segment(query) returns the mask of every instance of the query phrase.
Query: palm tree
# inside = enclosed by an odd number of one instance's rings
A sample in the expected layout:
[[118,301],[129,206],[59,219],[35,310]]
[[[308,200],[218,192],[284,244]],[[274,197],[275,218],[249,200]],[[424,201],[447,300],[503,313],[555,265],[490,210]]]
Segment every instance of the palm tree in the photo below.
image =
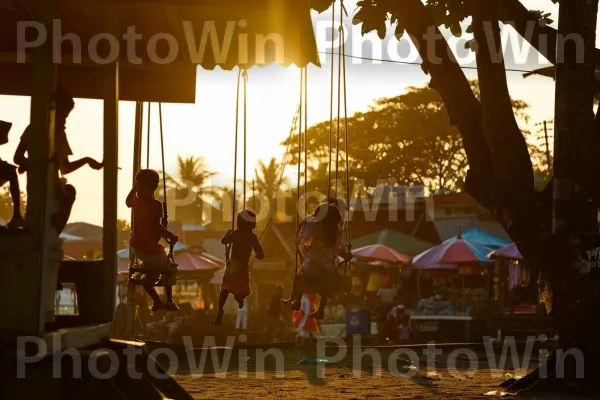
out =
[[[188,204],[179,204],[168,213],[172,219],[174,213],[175,219],[186,223],[197,224],[201,224],[205,222],[209,216],[204,214],[208,211],[206,206],[210,206],[210,199],[215,197],[218,193],[217,189],[210,185],[210,179],[218,173],[209,170],[203,157],[199,156],[193,156],[187,157],[177,156],[177,178],[165,173],[167,190],[174,190],[175,198],[179,200],[184,199],[188,199],[192,201]],[[156,193],[157,198],[163,200],[163,189],[162,172],[160,172],[161,176],[161,181]]]
[[264,195],[271,201],[281,185],[287,183],[287,178],[282,176],[282,172],[283,164],[278,163],[275,158],[271,158],[267,166],[261,159],[258,163],[258,169],[255,173],[256,177],[256,190],[260,193]]
[[190,189],[195,191],[200,195],[204,195],[213,196],[217,193],[213,187],[207,184],[213,176],[217,175],[217,173],[209,170],[206,165],[206,162],[204,158],[200,156],[192,156],[185,158],[178,156],[177,163],[178,181],[170,177],[166,179],[169,180],[179,189]]

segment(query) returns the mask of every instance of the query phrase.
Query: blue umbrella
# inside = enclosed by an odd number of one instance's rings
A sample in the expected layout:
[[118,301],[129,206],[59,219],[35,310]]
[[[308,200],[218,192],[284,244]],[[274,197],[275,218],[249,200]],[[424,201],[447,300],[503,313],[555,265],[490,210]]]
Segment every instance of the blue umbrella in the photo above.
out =
[[[511,242],[500,238],[486,232],[482,230],[474,228],[466,231],[461,234],[462,239],[469,242],[480,244],[492,250],[496,250],[502,248],[511,244]],[[454,239],[455,239],[459,236],[455,236]]]

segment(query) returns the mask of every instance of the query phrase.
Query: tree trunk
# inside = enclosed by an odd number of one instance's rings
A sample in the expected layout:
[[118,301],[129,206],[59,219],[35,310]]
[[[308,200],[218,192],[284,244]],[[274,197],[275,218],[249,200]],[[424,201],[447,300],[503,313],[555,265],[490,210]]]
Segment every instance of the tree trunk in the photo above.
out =
[[431,75],[430,86],[440,94],[445,104],[451,124],[457,127],[461,134],[469,163],[469,169],[465,184],[465,190],[484,206],[488,206],[494,201],[492,192],[494,176],[492,162],[489,150],[484,137],[481,124],[481,106],[474,94],[463,72],[424,4],[419,0],[403,0],[395,3],[399,10],[398,14],[402,19],[402,24],[406,29],[423,60],[423,71]]
[[[597,175],[596,142],[593,110],[595,33],[598,0],[561,1],[560,6],[556,69],[555,149],[553,185],[553,234],[536,250],[533,246],[525,251],[531,253],[531,258],[524,254],[526,262],[545,252],[551,255],[545,261],[536,263],[543,273],[546,305],[555,322],[560,341],[553,357],[549,358],[547,368],[551,375],[557,378],[563,376],[567,379],[539,381],[539,372],[535,372],[514,386],[520,389],[532,385],[547,388],[570,383],[594,390],[597,386],[595,379],[600,370],[600,343],[595,339],[600,326],[600,320],[589,316],[596,314],[600,306],[599,279],[599,268],[594,268],[586,274],[586,252],[599,246],[598,225],[598,197],[596,191]],[[559,352],[574,351],[579,351],[582,359],[558,357]],[[577,34],[577,39],[565,43],[562,39],[570,34]],[[583,367],[583,379],[577,379],[578,368]]]
[[514,116],[507,82],[500,35],[497,0],[476,0],[473,6],[473,25],[476,44],[477,65],[482,107],[482,124],[485,137],[491,152],[498,194],[498,208],[502,209],[502,213],[496,212],[497,217],[507,228],[513,240],[520,241],[534,235],[539,224],[531,218],[532,206],[535,200],[533,172],[526,141],[518,126]]

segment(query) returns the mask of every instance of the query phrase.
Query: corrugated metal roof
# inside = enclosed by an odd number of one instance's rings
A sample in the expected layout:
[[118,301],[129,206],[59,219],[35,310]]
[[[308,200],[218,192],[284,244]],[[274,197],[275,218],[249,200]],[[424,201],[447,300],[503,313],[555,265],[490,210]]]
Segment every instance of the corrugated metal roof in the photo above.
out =
[[[229,71],[237,66],[248,68],[254,65],[264,66],[274,63],[303,67],[310,63],[319,65],[319,57],[308,3],[291,0],[202,0],[180,0],[176,1],[156,0],[91,0],[87,1],[58,0],[58,11],[56,17],[62,34],[74,33],[81,43],[81,60],[73,56],[73,45],[67,41],[61,47],[62,57],[57,79],[75,98],[103,99],[105,87],[104,70],[98,60],[107,59],[118,42],[120,71],[119,88],[121,100],[184,103],[195,103],[196,71],[198,65],[208,70],[218,67]],[[18,63],[18,43],[22,44],[24,40],[18,40],[18,22],[33,20],[23,2],[11,2],[0,9],[0,73],[11,78],[0,80],[0,93],[10,95],[31,95],[33,67],[32,49],[27,49],[26,63]],[[112,44],[107,40],[97,40],[98,36],[106,37],[108,2],[117,16],[116,41]],[[133,26],[139,39],[126,41],[122,36]],[[37,38],[36,29],[28,29],[26,39],[31,42]],[[98,50],[92,54],[88,51],[90,44]],[[166,34],[173,40],[164,40]]]

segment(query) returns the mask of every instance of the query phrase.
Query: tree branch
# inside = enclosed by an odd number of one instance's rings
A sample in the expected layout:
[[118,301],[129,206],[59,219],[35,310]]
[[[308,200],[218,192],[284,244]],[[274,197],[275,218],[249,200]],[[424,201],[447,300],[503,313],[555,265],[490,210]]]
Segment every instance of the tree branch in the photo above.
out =
[[469,163],[469,171],[466,179],[465,190],[475,199],[485,207],[489,207],[492,201],[492,190],[494,171],[489,149],[482,132],[481,121],[481,105],[473,93],[468,81],[424,4],[419,0],[403,0],[395,3],[402,23],[417,48],[422,59],[424,72],[431,75],[430,86],[440,94],[446,107],[451,124],[457,127],[461,135]]
[[486,139],[491,149],[491,153],[497,178],[502,184],[520,191],[533,191],[533,171],[526,141],[515,120],[506,75],[497,14],[496,0],[476,0],[473,13],[474,36],[477,44],[477,67],[483,116],[482,121]]

